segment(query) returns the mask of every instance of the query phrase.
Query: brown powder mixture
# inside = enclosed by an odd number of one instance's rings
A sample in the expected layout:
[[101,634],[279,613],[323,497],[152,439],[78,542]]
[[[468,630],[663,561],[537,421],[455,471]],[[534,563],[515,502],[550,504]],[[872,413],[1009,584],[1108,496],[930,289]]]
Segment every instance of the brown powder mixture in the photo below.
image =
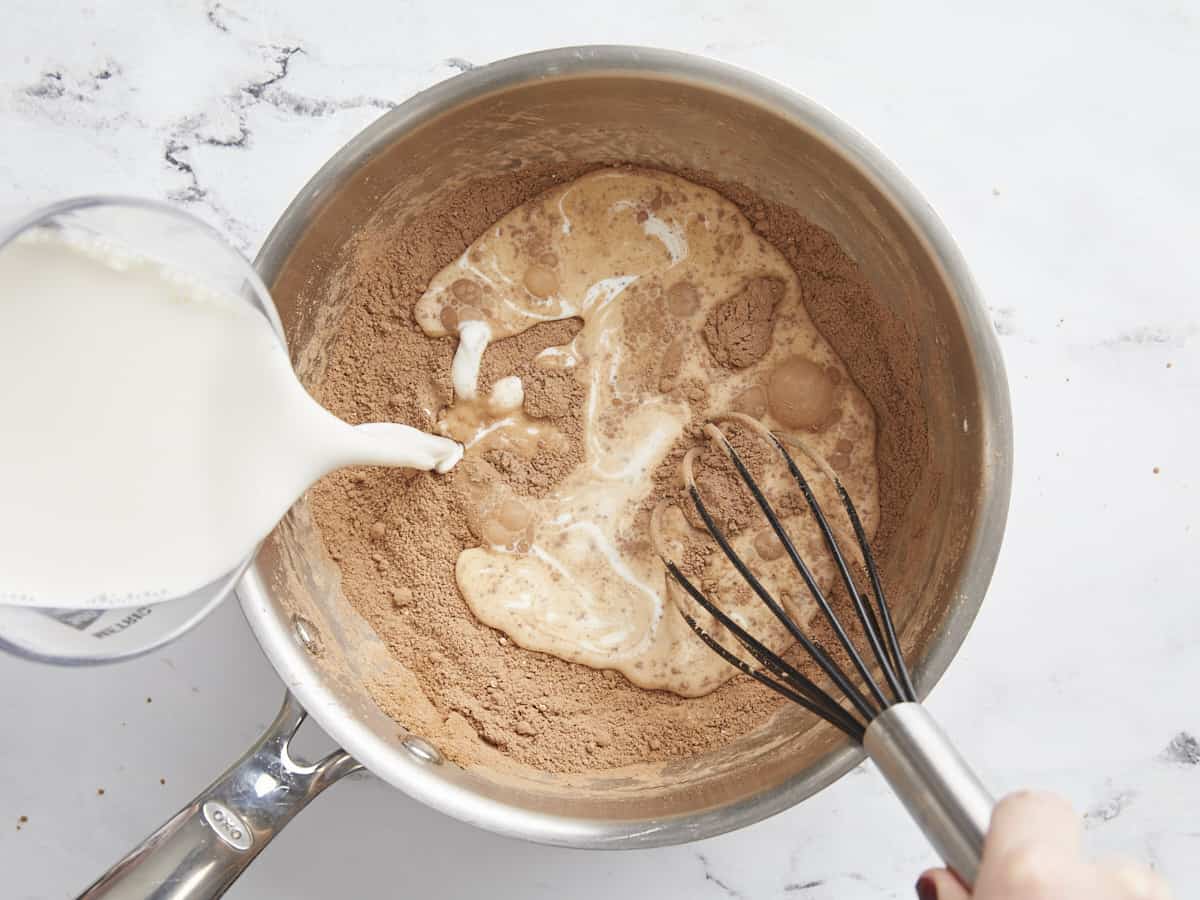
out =
[[[697,700],[635,687],[615,672],[599,671],[517,647],[502,634],[477,622],[456,587],[454,568],[460,551],[476,545],[482,524],[468,499],[481,481],[501,480],[515,495],[542,496],[579,462],[583,385],[569,372],[549,372],[529,363],[542,349],[567,343],[581,325],[568,321],[540,325],[488,348],[478,381],[483,394],[503,375],[522,376],[528,414],[547,419],[570,439],[565,447],[541,447],[530,458],[500,451],[467,461],[445,476],[382,468],[343,470],[323,480],[312,492],[313,512],[328,551],[341,568],[346,596],[420,685],[423,695],[443,717],[441,730],[422,732],[451,759],[469,767],[496,747],[517,762],[550,772],[576,772],[696,755],[731,742],[762,724],[783,702],[743,675]],[[431,278],[503,214],[557,183],[577,177],[596,165],[515,172],[470,185],[429,208],[416,225],[365,233],[355,247],[347,278],[348,305],[331,347],[317,399],[346,421],[398,421],[428,430],[451,397],[449,374],[455,339],[429,339],[412,320],[412,308]],[[788,208],[772,204],[737,185],[721,183],[702,173],[676,173],[730,198],[797,270],[810,315],[846,363],[877,413],[881,519],[875,542],[877,555],[886,559],[888,540],[925,464],[928,445],[920,403],[914,336],[880,308],[854,265],[830,235]],[[770,332],[775,293],[769,283],[753,284],[713,313],[704,335],[725,365],[746,366],[761,355]],[[717,501],[725,526],[736,531],[758,514],[730,471],[704,456],[699,467],[704,494]],[[701,440],[695,426],[673,450],[656,475],[657,489],[641,510],[646,517],[657,498],[679,492],[675,466],[687,448]],[[415,700],[405,687],[375,685],[375,702],[402,725]],[[673,384],[669,347],[655,381],[680,397],[703,398],[704,385]],[[734,429],[734,439],[754,469],[764,463],[762,446]],[[689,548],[685,568],[695,568],[699,548]],[[510,527],[502,507],[488,518]],[[687,305],[688,296],[669,296],[666,303]],[[798,494],[781,503],[803,503]]]
[[710,314],[703,330],[703,336],[713,357],[724,366],[739,368],[748,367],[763,357],[770,348],[773,328],[775,307],[783,295],[784,285],[775,278],[760,277],[751,280],[742,292],[719,305]]

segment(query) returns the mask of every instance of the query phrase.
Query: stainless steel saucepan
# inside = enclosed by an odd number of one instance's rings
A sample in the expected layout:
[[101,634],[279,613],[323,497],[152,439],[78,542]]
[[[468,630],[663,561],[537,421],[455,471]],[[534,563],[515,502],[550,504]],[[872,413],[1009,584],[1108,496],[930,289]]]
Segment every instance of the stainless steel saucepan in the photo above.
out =
[[[916,337],[930,440],[929,460],[882,567],[922,696],[944,672],[977,613],[999,551],[1010,491],[1011,439],[1008,392],[997,345],[980,298],[954,243],[921,196],[875,149],[824,109],[772,82],[713,61],[665,51],[628,47],[580,47],[535,53],[472,70],[417,95],[376,121],[335,155],[292,202],[265,243],[256,265],[272,293],[302,377],[319,372],[319,336],[339,312],[339,279],[350,241],[373,221],[410,217],[454,185],[546,161],[633,161],[709,172],[793,207],[832,232],[861,266],[879,298]],[[359,767],[446,814],[507,836],[579,848],[644,848],[699,839],[744,826],[802,801],[850,770],[862,757],[831,728],[789,712],[732,746],[702,758],[645,771],[562,777],[466,770],[445,759],[434,744],[398,725],[373,703],[366,684],[396,664],[342,595],[300,501],[264,543],[237,590],[247,619],[289,692],[282,711],[266,735],[220,778],[85,893],[85,897],[195,898],[219,896],[283,825],[327,785]],[[292,758],[288,744],[307,711],[342,748],[314,765]]]

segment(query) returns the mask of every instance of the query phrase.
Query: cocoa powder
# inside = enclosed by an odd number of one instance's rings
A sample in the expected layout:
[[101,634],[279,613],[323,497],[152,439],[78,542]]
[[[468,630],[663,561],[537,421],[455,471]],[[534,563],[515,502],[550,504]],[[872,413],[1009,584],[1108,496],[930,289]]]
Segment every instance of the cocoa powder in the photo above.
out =
[[712,311],[705,325],[703,335],[713,357],[725,366],[743,368],[751,365],[765,355],[770,346],[774,320],[774,309],[783,293],[783,285],[776,279],[761,277],[752,279],[742,292],[724,302]]
[[[461,765],[479,764],[498,749],[515,761],[549,772],[577,772],[696,755],[733,741],[763,723],[784,702],[742,675],[697,700],[637,688],[614,672],[599,671],[517,647],[473,618],[455,583],[455,562],[461,550],[479,543],[471,498],[482,484],[501,483],[515,494],[541,496],[579,461],[583,386],[572,374],[537,371],[527,363],[541,349],[570,341],[578,322],[544,324],[490,346],[483,360],[479,387],[486,392],[497,378],[519,373],[526,387],[526,412],[552,422],[568,439],[566,446],[542,447],[529,458],[496,451],[442,476],[377,468],[338,471],[312,491],[313,510],[327,550],[341,568],[345,595],[414,678],[422,697],[413,697],[413,683],[376,685],[372,694],[381,708],[403,725],[413,705],[433,704],[443,724],[424,734]],[[360,237],[347,270],[347,309],[330,346],[318,397],[332,412],[351,422],[396,421],[431,430],[438,410],[450,400],[451,338],[429,339],[412,320],[412,307],[432,277],[505,212],[561,181],[597,167],[579,165],[527,170],[472,184],[433,204],[415,224],[369,231]],[[877,303],[855,266],[831,237],[795,212],[700,172],[677,173],[731,198],[790,262],[801,279],[807,310],[848,366],[878,414],[881,518],[875,542],[880,557],[928,457],[914,338]],[[726,526],[736,530],[752,517],[749,498],[720,466],[703,464],[700,487],[719,504]],[[701,436],[693,427],[658,470],[658,486],[642,514],[660,497],[679,495],[672,467]],[[647,373],[679,396],[702,401],[704,384],[672,384],[671,360],[666,358],[662,373]],[[735,439],[753,468],[761,464],[761,446],[733,429]],[[767,321],[760,301],[746,318],[757,332]],[[827,631],[817,624],[816,633],[831,648]],[[804,502],[798,497],[774,498],[787,505]],[[757,338],[734,346],[754,348]]]

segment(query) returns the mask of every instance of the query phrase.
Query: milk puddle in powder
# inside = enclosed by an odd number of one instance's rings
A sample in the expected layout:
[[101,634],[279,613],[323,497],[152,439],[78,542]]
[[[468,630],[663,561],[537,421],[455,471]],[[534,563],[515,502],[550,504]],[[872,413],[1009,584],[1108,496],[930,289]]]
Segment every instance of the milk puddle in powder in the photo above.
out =
[[231,570],[268,532],[304,490],[323,475],[347,464],[373,464],[448,471],[463,454],[459,444],[397,424],[348,425],[316,404],[296,378],[286,352],[264,316],[239,297],[216,294],[148,259],[133,257],[97,242],[38,230],[0,248],[0,603],[50,607],[115,607],[158,602],[187,594]]
[[[559,185],[507,213],[434,277],[414,308],[414,319],[429,337],[457,336],[451,374],[455,401],[438,415],[437,428],[466,445],[466,456],[458,481],[465,491],[478,544],[464,548],[455,562],[455,583],[476,617],[524,647],[597,668],[618,670],[637,686],[697,697],[715,689],[737,671],[701,643],[668,604],[665,569],[647,539],[651,504],[671,452],[694,444],[700,423],[734,411],[747,413],[770,429],[803,432],[806,442],[832,462],[857,502],[868,535],[879,518],[874,413],[804,308],[800,278],[780,251],[764,239],[733,203],[715,192],[667,173],[633,169],[601,169]],[[522,493],[505,481],[502,470],[512,458],[536,471],[540,459],[568,453],[571,439],[522,400],[546,373],[565,374],[582,385],[580,461],[548,490]],[[578,318],[581,327],[570,343],[541,350],[524,369],[531,384],[508,372],[487,386],[480,383],[485,348],[546,322]],[[723,557],[711,556],[699,579],[741,625],[782,649],[789,637]],[[769,584],[795,578],[766,522],[747,516],[747,526],[731,540]],[[783,520],[825,591],[836,576],[816,530],[793,505]],[[796,500],[785,470],[776,470],[759,484]],[[684,539],[695,532],[679,507],[673,507],[668,530]],[[816,607],[796,605],[793,616],[802,622]]]

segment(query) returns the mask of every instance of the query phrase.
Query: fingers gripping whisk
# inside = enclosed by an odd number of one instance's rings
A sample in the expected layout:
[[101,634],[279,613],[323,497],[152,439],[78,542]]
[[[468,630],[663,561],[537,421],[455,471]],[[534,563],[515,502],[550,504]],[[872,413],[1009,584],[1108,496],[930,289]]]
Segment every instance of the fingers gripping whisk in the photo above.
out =
[[[732,415],[716,421],[735,422],[751,431],[778,453],[802,493],[865,638],[867,653],[860,652],[848,631],[742,457],[717,425],[707,425],[706,434],[728,459],[756,503],[850,663],[857,680],[838,663],[820,643],[812,639],[739,555],[705,502],[694,476],[695,449],[683,461],[685,488],[705,529],[746,584],[828,679],[844,703],[802,673],[735,620],[694,583],[665,552],[661,523],[662,507],[655,511],[650,531],[672,581],[731,635],[742,655],[710,634],[690,611],[686,601],[674,593],[676,607],[689,627],[709,648],[744,673],[835,726],[861,744],[867,727],[880,713],[894,705],[917,700],[862,521],[846,489],[830,466],[798,439],[773,433],[749,416]],[[860,589],[847,559],[809,481],[787,447],[798,449],[832,484],[848,518],[868,584]]]

